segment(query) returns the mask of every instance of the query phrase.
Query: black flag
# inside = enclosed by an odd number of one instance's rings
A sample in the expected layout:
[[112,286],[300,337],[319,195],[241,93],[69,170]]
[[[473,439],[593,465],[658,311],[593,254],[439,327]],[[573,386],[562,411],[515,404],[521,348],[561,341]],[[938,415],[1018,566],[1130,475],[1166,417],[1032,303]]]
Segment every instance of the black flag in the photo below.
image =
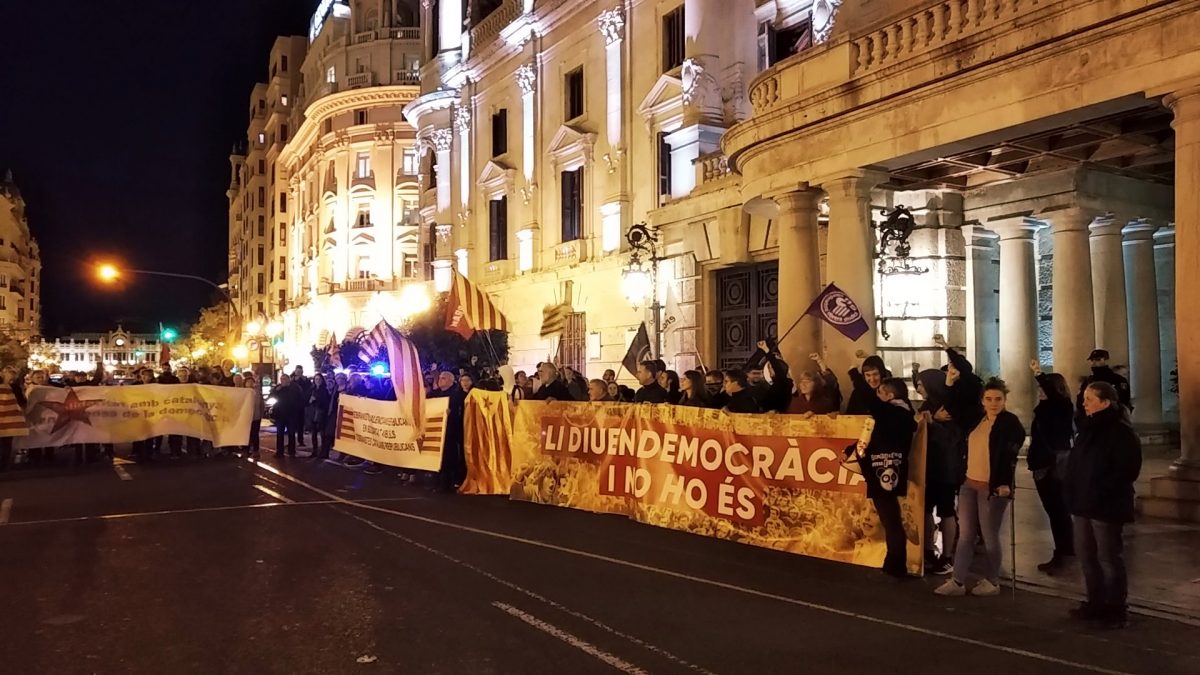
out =
[[644,320],[640,325],[638,331],[629,348],[621,364],[632,374],[636,375],[638,364],[651,358],[651,344],[648,335],[648,331]]

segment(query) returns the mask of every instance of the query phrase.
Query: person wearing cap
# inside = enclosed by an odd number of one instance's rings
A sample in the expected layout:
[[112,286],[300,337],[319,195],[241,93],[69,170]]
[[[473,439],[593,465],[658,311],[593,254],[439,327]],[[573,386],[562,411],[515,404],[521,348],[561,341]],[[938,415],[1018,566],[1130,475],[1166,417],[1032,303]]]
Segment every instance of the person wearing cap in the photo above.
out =
[[1108,364],[1110,356],[1108,351],[1103,349],[1095,349],[1089,354],[1088,360],[1093,373],[1085,378],[1078,392],[1076,400],[1076,423],[1081,426],[1087,419],[1083,404],[1085,391],[1092,384],[1096,382],[1104,382],[1112,385],[1117,392],[1119,401],[1130,413],[1133,409],[1128,379],[1117,373]]

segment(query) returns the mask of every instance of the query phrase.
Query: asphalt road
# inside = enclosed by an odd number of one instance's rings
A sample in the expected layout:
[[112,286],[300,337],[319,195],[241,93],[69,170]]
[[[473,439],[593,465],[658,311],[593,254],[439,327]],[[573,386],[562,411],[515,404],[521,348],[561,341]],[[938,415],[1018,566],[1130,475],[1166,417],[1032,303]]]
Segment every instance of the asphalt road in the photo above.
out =
[[109,465],[0,473],[0,566],[0,673],[571,673],[896,673],[967,672],[1054,673],[1200,673],[1200,628],[1141,616],[1125,631],[1108,631],[1072,622],[1064,616],[1071,602],[1029,592],[995,598],[941,598],[931,594],[934,579],[895,584],[864,568],[816,560],[640,525],[622,518],[480,497],[441,494],[399,482],[393,470],[374,477],[327,463],[269,457],[261,465],[232,457],[120,466],[127,480]]

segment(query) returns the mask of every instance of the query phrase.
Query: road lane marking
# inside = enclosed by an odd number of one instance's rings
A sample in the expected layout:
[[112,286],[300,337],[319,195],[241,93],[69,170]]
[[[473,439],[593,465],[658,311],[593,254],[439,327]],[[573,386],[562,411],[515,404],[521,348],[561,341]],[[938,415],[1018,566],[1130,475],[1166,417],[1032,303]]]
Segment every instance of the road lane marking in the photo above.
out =
[[284,503],[295,503],[295,501],[270,488],[258,484],[254,484],[253,487],[263,493]]
[[[340,497],[266,464],[259,464],[262,468],[335,501],[361,509],[383,513],[417,521],[513,542],[639,570],[761,598],[773,600],[830,614],[931,637],[946,639],[963,644],[1107,675],[1130,675],[1125,672],[1077,662],[1049,655],[913,625],[852,611],[693,575],[532,539],[492,531],[364,503],[358,503]],[[372,525],[379,530],[410,542],[415,541],[376,525],[369,520],[348,514]],[[422,544],[417,545],[431,551],[437,550]]]
[[[281,503],[277,502],[211,507],[203,507],[184,509],[150,511],[61,518],[10,522],[9,526],[41,525],[67,523],[74,523],[101,520],[112,520],[171,515],[209,512],[230,511],[271,507],[302,506],[309,505],[330,505],[344,503],[340,501],[324,500],[312,500],[314,501]],[[424,498],[418,497],[399,497],[395,498],[376,498],[359,500],[365,502],[379,502],[419,500]]]
[[11,498],[5,498],[0,504],[0,525],[4,525],[8,523],[11,515],[14,500]]
[[119,477],[123,481],[129,481],[133,479],[132,477],[122,464],[118,463],[114,463],[112,467],[114,471]]
[[492,602],[492,606],[496,607],[531,626],[548,634],[594,657],[608,665],[622,672],[634,675],[647,675],[648,671],[638,667],[570,633],[510,605],[499,602]]

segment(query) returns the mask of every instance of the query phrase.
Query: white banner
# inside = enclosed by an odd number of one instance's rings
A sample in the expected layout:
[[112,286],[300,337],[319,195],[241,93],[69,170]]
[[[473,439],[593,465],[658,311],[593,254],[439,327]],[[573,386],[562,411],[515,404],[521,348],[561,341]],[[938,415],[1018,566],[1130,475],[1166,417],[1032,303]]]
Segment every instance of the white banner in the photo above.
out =
[[382,464],[415,470],[436,471],[440,469],[449,398],[430,398],[425,403],[425,428],[423,436],[418,438],[416,428],[403,413],[397,401],[376,400],[342,394],[339,398],[338,421],[334,447],[340,452]]
[[16,440],[16,448],[54,447],[82,443],[127,443],[165,435],[178,435],[212,441],[216,447],[247,445],[253,413],[253,390],[198,384],[153,384],[117,386],[60,388],[45,386],[34,387],[29,391],[25,414],[31,433]]

